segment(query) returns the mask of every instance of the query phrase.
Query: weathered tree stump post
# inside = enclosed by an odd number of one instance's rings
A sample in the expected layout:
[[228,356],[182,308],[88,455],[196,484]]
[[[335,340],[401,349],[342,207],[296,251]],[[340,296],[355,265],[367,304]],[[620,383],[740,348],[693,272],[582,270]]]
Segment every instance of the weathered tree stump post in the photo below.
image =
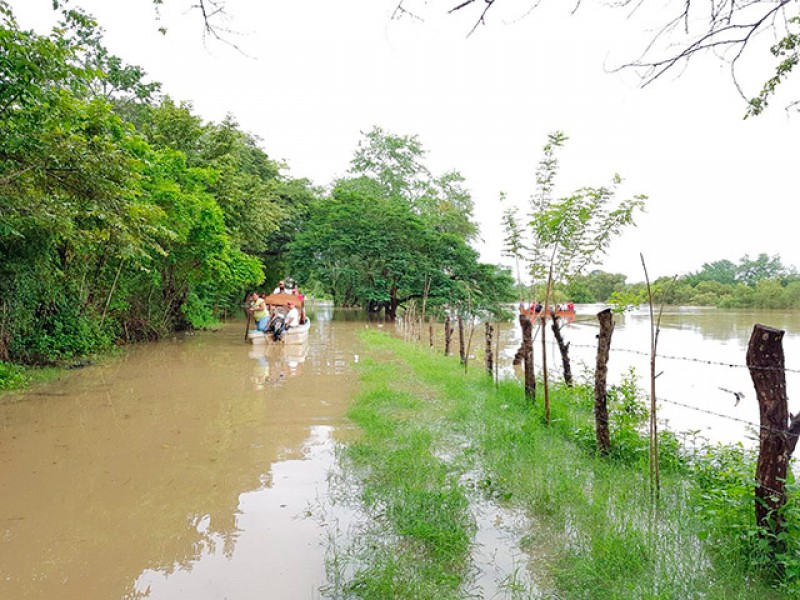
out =
[[562,326],[557,317],[554,310],[551,309],[552,327],[551,327],[561,355],[564,374],[564,379],[567,386],[572,387],[573,381],[571,370],[571,362],[569,356],[569,349],[570,343],[564,341],[561,331]]
[[785,482],[789,460],[796,446],[800,432],[800,414],[793,417],[789,414],[786,388],[784,355],[782,345],[783,331],[756,323],[751,335],[746,355],[746,360],[759,402],[760,417],[759,454],[756,471],[755,508],[757,525],[764,531],[775,535],[769,537],[774,551],[779,551],[783,545],[777,535],[782,529],[782,520],[778,510],[786,503]]
[[457,318],[458,327],[459,343],[459,350],[460,360],[462,365],[466,363],[465,335],[464,324],[463,319],[460,314]]
[[596,432],[597,448],[601,455],[608,455],[610,451],[610,437],[608,423],[607,396],[607,385],[608,363],[611,340],[614,328],[614,323],[611,309],[606,309],[596,314],[601,328],[598,337],[598,347],[596,361],[594,396],[594,412],[596,424]]
[[445,346],[444,352],[445,356],[450,356],[450,351],[452,332],[451,319],[448,314],[445,318],[444,328]]
[[525,354],[525,345],[523,340],[520,345],[516,352],[512,361],[512,364],[515,366],[522,364]]
[[493,377],[494,358],[493,355],[492,339],[494,328],[488,321],[485,325],[485,364],[490,378]]
[[522,330],[522,339],[524,374],[524,381],[525,397],[533,403],[535,400],[535,379],[533,359],[532,323],[529,317],[525,315],[520,315],[519,320]]

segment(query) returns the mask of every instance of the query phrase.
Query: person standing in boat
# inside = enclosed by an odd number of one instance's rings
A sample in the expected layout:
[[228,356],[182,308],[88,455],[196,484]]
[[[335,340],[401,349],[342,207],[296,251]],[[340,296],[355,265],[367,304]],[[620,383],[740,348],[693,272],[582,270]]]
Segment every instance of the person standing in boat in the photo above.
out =
[[285,282],[282,280],[278,282],[278,287],[274,288],[273,294],[286,294],[291,293],[287,290],[285,286]]
[[256,323],[256,329],[262,332],[266,331],[270,319],[266,304],[264,300],[257,292],[253,292],[248,309],[252,315]]

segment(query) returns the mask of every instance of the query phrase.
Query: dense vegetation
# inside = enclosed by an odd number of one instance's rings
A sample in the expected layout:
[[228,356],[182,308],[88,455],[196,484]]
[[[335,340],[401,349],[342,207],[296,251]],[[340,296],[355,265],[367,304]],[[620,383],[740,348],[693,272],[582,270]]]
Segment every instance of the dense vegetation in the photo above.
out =
[[468,243],[478,235],[478,226],[472,222],[473,201],[463,186],[464,178],[455,170],[434,178],[424,164],[424,150],[415,136],[396,136],[375,128],[367,133],[352,162],[350,177],[336,182],[330,197],[313,205],[308,221],[290,246],[290,260],[303,280],[317,282],[338,304],[362,306],[374,311],[384,310],[388,318],[394,318],[399,307],[413,301],[435,308],[446,306],[463,311],[496,311],[501,303],[513,298],[511,272],[493,265],[479,263],[477,253]]
[[[343,303],[382,308],[392,317],[403,302],[424,295],[431,305],[465,302],[474,307],[488,306],[509,293],[510,279],[506,272],[477,262],[477,253],[467,244],[478,232],[471,220],[472,203],[458,172],[429,178],[421,160],[424,153],[415,138],[396,138],[374,129],[354,157],[352,179],[337,182],[331,195],[287,174],[285,166],[271,159],[254,136],[242,130],[231,115],[220,123],[204,122],[190,106],[161,95],[159,84],[148,82],[142,70],[107,52],[97,23],[79,10],[66,10],[61,25],[47,36],[21,29],[6,2],[0,0],[0,209],[0,381],[19,382],[22,375],[9,364],[52,364],[97,352],[115,343],[157,338],[175,330],[210,325],[241,302],[246,290],[291,275],[307,290],[322,290]],[[408,170],[395,175],[385,170],[408,149]]]
[[611,452],[607,458],[596,454],[592,383],[552,388],[552,425],[545,425],[541,398],[531,405],[517,380],[502,380],[498,386],[479,368],[465,374],[457,360],[373,331],[362,334],[372,358],[361,363],[362,390],[349,414],[365,433],[343,452],[344,488],[363,504],[364,520],[352,537],[337,540],[328,565],[332,596],[346,598],[465,598],[475,593],[475,558],[482,545],[476,541],[476,514],[483,512],[506,525],[528,519],[512,536],[531,557],[531,564],[493,564],[486,570],[497,578],[498,594],[485,590],[485,597],[632,598],[761,598],[797,597],[800,592],[800,540],[797,496],[793,492],[784,510],[785,524],[781,552],[770,552],[767,536],[756,528],[753,506],[753,455],[739,446],[707,447],[689,440],[685,445],[671,432],[661,432],[662,487],[658,506],[654,505],[648,483],[648,438],[640,433],[648,413],[633,375],[609,389]]
[[[674,305],[711,306],[726,308],[800,309],[800,276],[793,267],[785,267],[778,256],[771,257],[763,253],[754,258],[744,255],[737,264],[729,260],[720,260],[704,264],[700,270],[676,278],[664,277],[654,281],[659,301]],[[615,296],[627,299],[644,298],[644,283],[627,284],[625,275],[595,271],[588,274],[575,277],[565,287],[565,294],[575,302],[586,303],[613,301]]]

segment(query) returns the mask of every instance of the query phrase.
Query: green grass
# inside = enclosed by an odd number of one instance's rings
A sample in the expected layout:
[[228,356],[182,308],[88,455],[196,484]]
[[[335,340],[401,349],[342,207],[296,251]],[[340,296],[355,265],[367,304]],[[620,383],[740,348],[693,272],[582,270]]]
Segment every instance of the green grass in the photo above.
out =
[[34,383],[48,381],[56,378],[61,370],[51,367],[27,367],[11,363],[0,361],[0,396],[3,392],[23,389]]
[[[495,387],[477,361],[465,376],[457,358],[443,356],[376,332],[363,333],[371,360],[362,362],[362,389],[349,414],[364,434],[343,453],[345,469],[356,482],[367,525],[354,536],[348,558],[351,576],[342,578],[332,596],[346,598],[470,598],[470,555],[475,528],[469,506],[475,494],[526,514],[534,526],[518,533],[521,544],[536,560],[538,594],[549,598],[769,598],[796,597],[798,588],[781,584],[761,573],[747,550],[748,519],[752,520],[752,495],[726,513],[725,504],[710,502],[693,479],[698,468],[680,455],[675,438],[665,433],[661,499],[657,507],[652,503],[647,474],[647,440],[636,433],[633,406],[631,380],[613,389],[612,456],[603,459],[595,454],[591,388],[552,388],[552,425],[544,425],[540,398],[534,406],[525,401],[519,383],[508,380]],[[742,524],[729,535],[709,517],[719,510],[718,519],[725,527],[734,522]],[[708,461],[703,476],[711,478]]]

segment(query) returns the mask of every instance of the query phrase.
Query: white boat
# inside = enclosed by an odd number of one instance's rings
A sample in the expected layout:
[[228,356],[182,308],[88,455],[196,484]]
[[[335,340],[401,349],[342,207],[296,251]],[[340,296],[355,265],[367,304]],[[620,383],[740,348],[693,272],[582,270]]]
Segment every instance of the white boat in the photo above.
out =
[[285,344],[290,345],[299,345],[307,343],[309,331],[311,324],[310,318],[306,317],[304,323],[295,327],[291,327],[285,331],[282,337]]
[[[302,323],[295,327],[291,327],[284,332],[281,338],[284,344],[293,345],[300,345],[305,343],[308,339],[308,332],[310,328],[310,319],[305,315],[304,299],[299,299],[296,295],[285,293],[280,294],[272,294],[264,297],[265,304],[271,307],[278,307],[282,310],[288,309],[289,304],[299,304],[297,307],[299,311]],[[271,337],[260,331],[254,329],[248,331],[247,339],[253,344],[263,344],[271,340]]]

